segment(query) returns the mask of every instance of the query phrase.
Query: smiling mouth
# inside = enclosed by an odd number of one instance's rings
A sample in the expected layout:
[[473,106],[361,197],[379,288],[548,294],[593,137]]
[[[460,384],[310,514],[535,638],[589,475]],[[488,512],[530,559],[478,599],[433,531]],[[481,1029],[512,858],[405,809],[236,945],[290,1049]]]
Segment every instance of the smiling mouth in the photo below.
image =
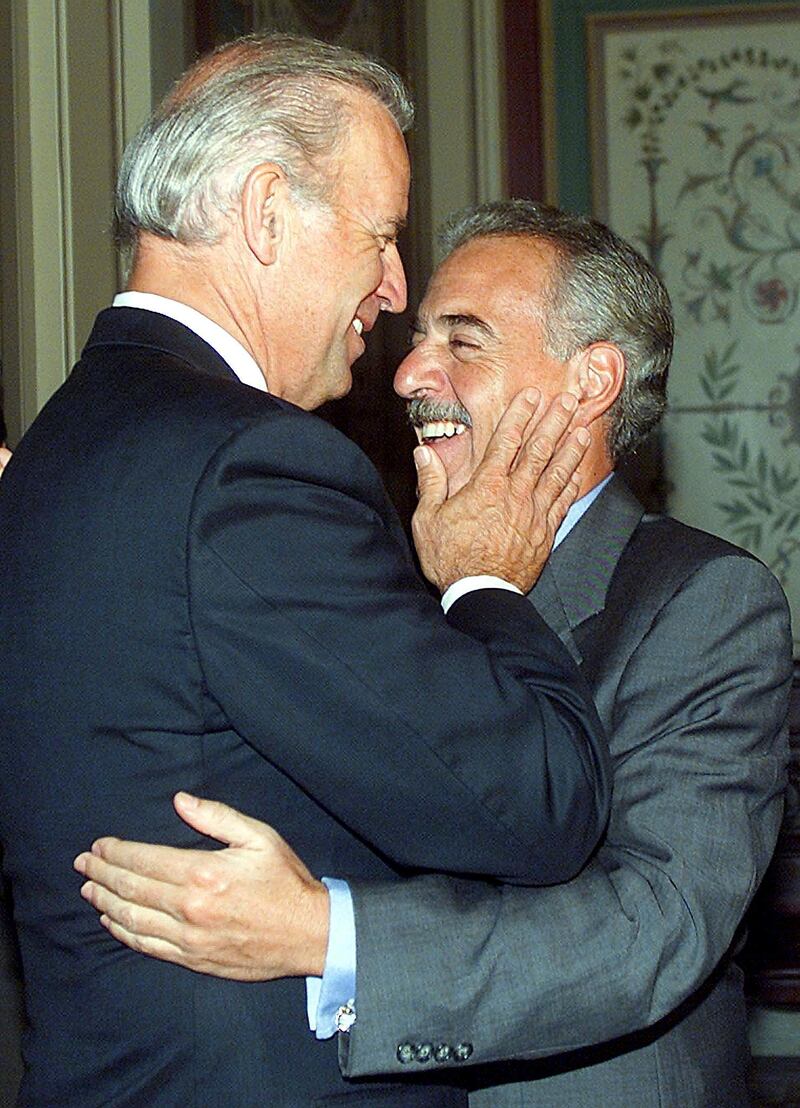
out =
[[469,413],[460,403],[435,401],[428,398],[415,398],[408,404],[408,417],[414,427],[419,443],[448,439],[462,435],[473,426]]
[[420,425],[415,424],[415,429],[419,443],[462,435],[468,428],[464,423],[456,423],[450,420],[426,422]]

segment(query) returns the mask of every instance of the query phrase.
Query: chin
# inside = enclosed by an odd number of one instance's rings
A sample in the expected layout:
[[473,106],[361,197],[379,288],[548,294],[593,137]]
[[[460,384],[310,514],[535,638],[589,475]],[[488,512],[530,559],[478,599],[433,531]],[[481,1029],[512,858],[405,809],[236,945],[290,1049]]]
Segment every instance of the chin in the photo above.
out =
[[352,373],[348,370],[341,380],[331,387],[331,390],[328,398],[332,400],[340,399],[348,395],[352,388],[353,382]]

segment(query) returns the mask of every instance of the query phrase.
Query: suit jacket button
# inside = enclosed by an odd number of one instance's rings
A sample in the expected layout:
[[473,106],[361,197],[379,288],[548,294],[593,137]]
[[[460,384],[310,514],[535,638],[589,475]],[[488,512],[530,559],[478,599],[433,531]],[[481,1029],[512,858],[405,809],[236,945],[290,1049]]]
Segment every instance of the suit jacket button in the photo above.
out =
[[405,1042],[398,1045],[396,1054],[398,1061],[402,1064],[407,1064],[413,1061],[415,1056],[415,1048],[411,1043]]
[[464,1062],[473,1054],[473,1044],[468,1042],[457,1043],[455,1047],[454,1046],[453,1055],[454,1059],[459,1062]]
[[414,1045],[414,1055],[417,1062],[422,1063],[427,1063],[433,1058],[433,1047],[431,1043],[422,1043]]
[[451,1045],[444,1043],[437,1045],[434,1049],[434,1058],[437,1063],[444,1063],[451,1059],[452,1053]]

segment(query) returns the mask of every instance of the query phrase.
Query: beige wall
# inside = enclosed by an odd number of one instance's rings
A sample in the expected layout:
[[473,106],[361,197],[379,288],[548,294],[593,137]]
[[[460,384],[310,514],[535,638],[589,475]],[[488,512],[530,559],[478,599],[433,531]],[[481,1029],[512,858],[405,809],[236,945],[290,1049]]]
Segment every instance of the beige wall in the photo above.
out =
[[412,195],[416,222],[425,241],[419,243],[420,265],[429,272],[436,257],[435,232],[448,214],[467,205],[504,196],[502,126],[502,26],[500,0],[411,0],[408,5],[409,53],[418,108],[414,139],[415,162]]
[[98,309],[110,301],[120,282],[111,230],[113,184],[122,148],[150,111],[154,87],[158,95],[183,68],[187,34],[179,3],[162,0],[12,0],[0,6],[0,147],[4,152],[0,183],[0,244],[2,248],[2,347],[4,400],[12,443],[16,440],[58,385],[78,355]]

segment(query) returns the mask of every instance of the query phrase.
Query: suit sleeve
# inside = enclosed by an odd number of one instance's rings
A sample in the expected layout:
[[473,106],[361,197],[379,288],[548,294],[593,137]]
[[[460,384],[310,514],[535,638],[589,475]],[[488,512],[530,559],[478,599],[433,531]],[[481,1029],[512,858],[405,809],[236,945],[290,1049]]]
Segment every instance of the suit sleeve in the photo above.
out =
[[755,560],[730,556],[704,566],[665,604],[628,660],[613,699],[614,798],[607,840],[587,868],[571,882],[547,889],[524,889],[429,877],[389,885],[352,882],[356,920],[358,1021],[340,1046],[343,1069],[350,1076],[418,1069],[419,1063],[399,1064],[397,1053],[401,1042],[471,1043],[470,1065],[505,1059],[535,1059],[614,1039],[657,1022],[698,989],[725,954],[771,856],[780,823],[788,752],[785,725],[791,666],[791,642],[785,598],[772,576]]
[[416,576],[375,472],[358,449],[318,420],[309,438],[308,418],[283,415],[240,432],[215,457],[197,491],[189,537],[189,593],[194,632],[207,689],[235,730],[372,847],[400,866],[498,877],[532,883],[560,880],[575,873],[591,854],[608,817],[608,778],[605,739],[588,690],[567,652],[525,599],[497,589],[464,597],[452,607],[452,627]]

